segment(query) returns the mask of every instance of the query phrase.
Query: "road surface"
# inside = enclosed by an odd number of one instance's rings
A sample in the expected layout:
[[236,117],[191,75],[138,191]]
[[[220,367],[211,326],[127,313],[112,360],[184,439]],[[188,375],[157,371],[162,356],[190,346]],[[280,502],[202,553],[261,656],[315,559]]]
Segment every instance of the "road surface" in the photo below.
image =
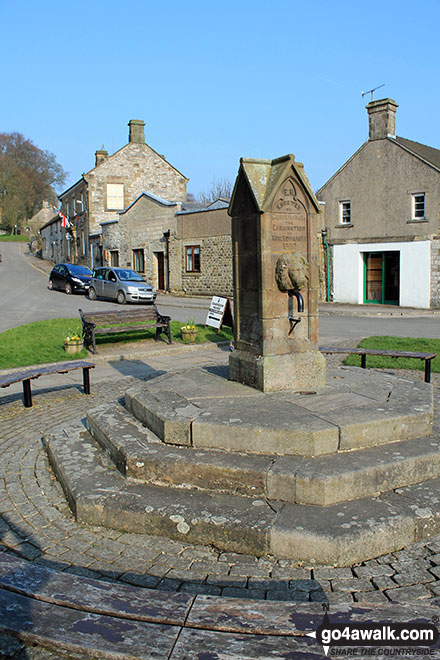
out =
[[[100,309],[115,309],[121,307],[115,303],[104,301],[89,301],[87,297],[81,294],[74,294],[69,296],[62,292],[47,290],[48,275],[40,269],[48,266],[42,261],[38,268],[31,264],[26,243],[1,243],[2,260],[0,264],[0,332],[29,322],[61,317],[78,318],[78,308],[88,311]],[[329,343],[336,340],[359,338],[374,335],[381,335],[440,338],[440,316],[373,316],[353,315],[346,309],[343,314],[325,314],[320,317],[320,344]],[[173,320],[185,321],[192,317],[198,323],[205,323],[210,298],[201,298],[177,297],[159,293],[157,304],[162,314],[170,314]]]

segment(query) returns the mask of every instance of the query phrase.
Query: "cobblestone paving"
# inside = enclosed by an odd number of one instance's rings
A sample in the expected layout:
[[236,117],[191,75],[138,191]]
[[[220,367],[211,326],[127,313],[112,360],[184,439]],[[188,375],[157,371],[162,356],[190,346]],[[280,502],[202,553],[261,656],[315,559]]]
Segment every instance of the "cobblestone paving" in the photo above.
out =
[[[75,387],[60,387],[40,393],[34,397],[34,408],[24,409],[19,395],[0,398],[0,542],[6,552],[11,552],[32,561],[70,573],[164,590],[274,600],[335,603],[364,601],[382,603],[390,601],[405,602],[422,599],[426,600],[440,595],[440,536],[423,543],[415,543],[399,551],[350,568],[308,567],[294,562],[267,557],[258,558],[182,543],[162,537],[132,534],[101,528],[81,527],[75,522],[58,483],[50,471],[41,442],[42,434],[61,423],[83,418],[88,409],[100,403],[117,399],[137,379],[131,376],[120,377],[121,367],[117,380],[112,379],[94,384],[92,397],[86,397]],[[171,367],[160,355],[147,361],[153,371]],[[194,351],[192,360],[186,356],[184,369],[199,365],[207,356]],[[434,374],[436,401],[440,403],[440,378]],[[211,357],[213,365],[227,362],[227,354]],[[409,372],[408,377],[422,378],[422,372]]]

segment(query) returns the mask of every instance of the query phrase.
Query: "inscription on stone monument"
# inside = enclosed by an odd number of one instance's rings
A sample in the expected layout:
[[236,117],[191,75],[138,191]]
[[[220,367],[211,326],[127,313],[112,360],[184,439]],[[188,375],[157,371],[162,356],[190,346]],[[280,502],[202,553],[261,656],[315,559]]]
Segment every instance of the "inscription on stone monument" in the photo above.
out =
[[307,249],[307,229],[305,213],[285,214],[273,214],[272,225],[272,252],[291,252],[298,251],[305,252]]

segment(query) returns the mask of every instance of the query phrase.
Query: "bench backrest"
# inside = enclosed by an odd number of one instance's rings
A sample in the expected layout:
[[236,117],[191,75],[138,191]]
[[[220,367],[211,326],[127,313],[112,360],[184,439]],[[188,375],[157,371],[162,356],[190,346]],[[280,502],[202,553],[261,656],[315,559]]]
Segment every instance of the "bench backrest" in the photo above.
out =
[[156,321],[158,313],[155,305],[139,308],[118,310],[114,310],[94,312],[84,312],[80,309],[79,311],[81,319],[87,323],[92,323],[96,325],[103,325],[123,323],[128,323],[148,321]]

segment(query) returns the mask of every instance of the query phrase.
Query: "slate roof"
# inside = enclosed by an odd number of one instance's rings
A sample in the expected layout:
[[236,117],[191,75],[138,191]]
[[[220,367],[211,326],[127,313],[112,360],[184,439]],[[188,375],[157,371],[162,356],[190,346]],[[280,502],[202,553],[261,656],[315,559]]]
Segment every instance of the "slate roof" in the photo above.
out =
[[397,136],[395,140],[399,145],[411,152],[420,158],[426,161],[432,165],[436,168],[440,170],[440,150],[420,143]]

